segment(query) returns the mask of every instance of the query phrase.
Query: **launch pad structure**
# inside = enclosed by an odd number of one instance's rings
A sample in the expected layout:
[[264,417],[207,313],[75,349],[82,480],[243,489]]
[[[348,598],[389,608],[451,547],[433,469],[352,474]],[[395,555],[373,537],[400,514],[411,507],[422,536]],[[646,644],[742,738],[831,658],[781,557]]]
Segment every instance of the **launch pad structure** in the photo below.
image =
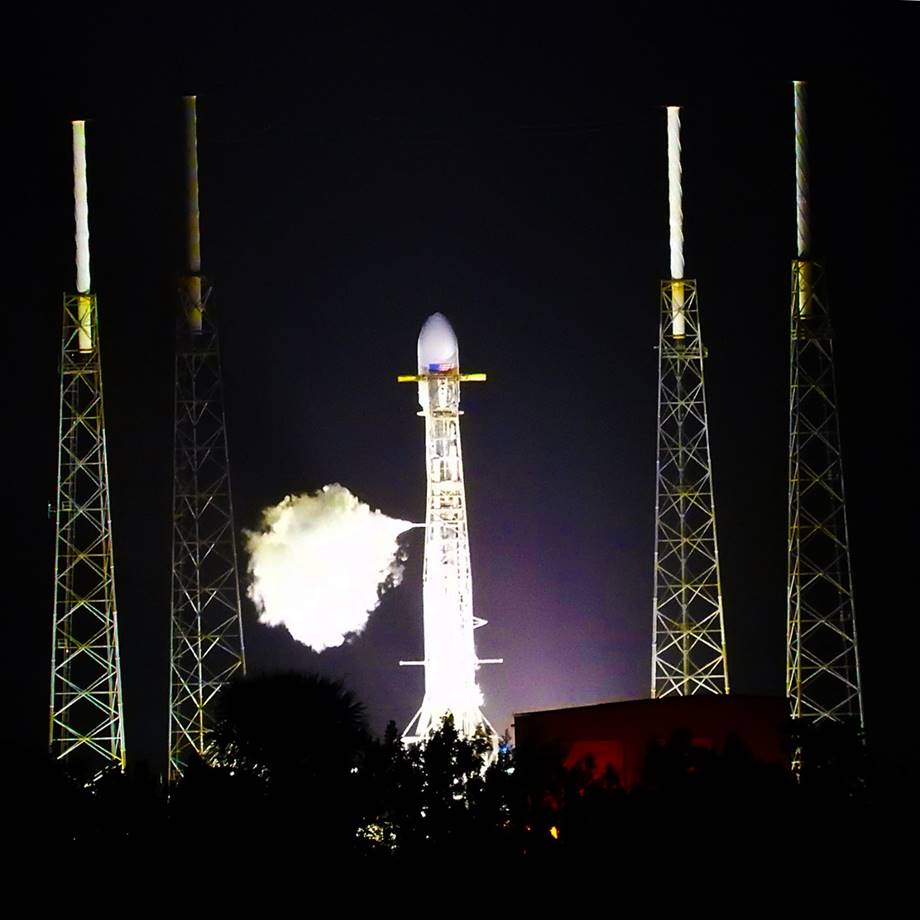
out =
[[444,715],[451,714],[457,731],[466,738],[482,732],[496,743],[498,736],[481,709],[483,700],[475,675],[480,664],[501,663],[502,659],[479,659],[475,652],[474,631],[487,621],[474,615],[470,556],[460,430],[460,382],[486,380],[485,373],[460,374],[458,341],[446,317],[436,312],[424,324],[418,340],[418,374],[398,376],[398,382],[417,382],[421,417],[425,418],[427,497],[423,582],[424,660],[399,662],[403,665],[416,665],[425,667],[425,688],[423,702],[402,736],[407,743],[422,742],[440,727]]
[[64,294],[60,378],[60,401],[57,490],[54,510],[55,526],[54,598],[51,667],[49,742],[51,755],[90,777],[125,766],[125,741],[112,534],[97,299],[91,289],[85,139],[84,121],[72,122],[77,274],[76,294]]
[[864,723],[837,400],[832,327],[827,301],[823,295],[823,268],[811,259],[805,84],[794,82],[797,220],[797,257],[792,263],[792,291],[790,317],[789,467],[786,689],[792,717],[810,722],[846,722],[862,732]]
[[190,756],[208,760],[215,696],[234,674],[246,671],[237,557],[218,332],[208,304],[210,289],[201,276],[198,188],[196,98],[185,97],[188,207],[188,270],[180,291],[181,314],[177,325],[175,367],[173,533],[171,603],[168,780],[178,780]]
[[671,278],[661,282],[661,310],[658,347],[659,365],[652,664],[651,697],[700,693],[729,693],[729,689],[703,363],[706,353],[702,342],[696,282],[684,277],[679,121],[679,108],[668,107],[668,144]]
[[[84,122],[74,121],[73,132],[77,292],[64,295],[57,481],[49,743],[52,754],[92,776],[125,767],[125,743],[97,299],[90,285],[88,208]],[[245,652],[218,330],[209,304],[211,289],[201,274],[196,97],[186,97],[188,221],[188,264],[181,288],[176,345],[168,775],[175,782],[191,758],[209,759],[215,696],[236,673],[245,673]],[[795,82],[797,256],[792,262],[790,325],[786,692],[792,717],[807,722],[842,722],[863,731],[864,721],[834,362],[834,339],[821,265],[812,259],[804,82]],[[730,693],[704,371],[705,357],[696,282],[684,276],[679,108],[667,107],[671,276],[660,284],[659,360],[651,698]],[[418,385],[419,415],[425,419],[426,508],[423,577],[424,659],[399,663],[425,667],[425,696],[402,736],[406,742],[424,743],[449,713],[460,735],[498,737],[485,715],[477,675],[479,666],[503,661],[477,657],[474,631],[487,623],[475,613],[460,428],[461,383],[486,380],[485,373],[461,374],[457,337],[444,315],[435,312],[424,324],[418,339],[418,373],[397,378]]]

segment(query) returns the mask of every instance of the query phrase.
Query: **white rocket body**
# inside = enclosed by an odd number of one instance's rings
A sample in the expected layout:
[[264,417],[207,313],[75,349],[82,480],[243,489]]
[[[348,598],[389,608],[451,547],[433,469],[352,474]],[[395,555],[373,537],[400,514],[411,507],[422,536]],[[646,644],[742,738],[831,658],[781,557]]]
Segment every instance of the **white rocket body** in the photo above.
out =
[[436,313],[425,322],[418,340],[419,402],[425,420],[426,442],[427,503],[423,582],[425,693],[422,706],[405,733],[410,740],[421,740],[438,728],[444,715],[451,712],[457,730],[468,736],[481,727],[491,730],[480,709],[483,697],[475,679],[478,666],[473,630],[481,621],[474,619],[472,585],[459,420],[460,384],[458,343],[450,324],[442,314]]

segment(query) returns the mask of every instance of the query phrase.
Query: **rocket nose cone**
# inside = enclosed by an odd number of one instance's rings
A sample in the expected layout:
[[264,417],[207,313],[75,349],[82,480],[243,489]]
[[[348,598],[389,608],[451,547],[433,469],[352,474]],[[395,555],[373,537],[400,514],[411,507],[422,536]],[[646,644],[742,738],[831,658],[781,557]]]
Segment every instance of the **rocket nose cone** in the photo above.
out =
[[418,340],[418,374],[438,373],[459,369],[459,349],[456,336],[450,324],[444,315],[438,312],[430,316],[423,325]]

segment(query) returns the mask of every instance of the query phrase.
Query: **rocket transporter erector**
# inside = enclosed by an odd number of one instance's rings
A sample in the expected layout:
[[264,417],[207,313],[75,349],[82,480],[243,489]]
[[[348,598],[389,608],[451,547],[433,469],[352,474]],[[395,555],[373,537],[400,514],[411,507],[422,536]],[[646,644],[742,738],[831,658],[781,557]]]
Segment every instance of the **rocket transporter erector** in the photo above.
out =
[[406,741],[422,741],[438,728],[444,715],[452,714],[457,731],[468,737],[481,728],[494,738],[495,732],[481,710],[483,699],[475,677],[480,663],[501,663],[501,659],[478,659],[475,649],[474,630],[487,622],[474,614],[468,532],[459,419],[460,381],[485,381],[485,374],[460,374],[458,342],[449,321],[440,313],[435,313],[424,323],[418,341],[418,374],[398,377],[399,382],[418,382],[420,414],[425,418],[427,494],[426,530],[423,575],[424,661],[399,662],[425,666],[425,691],[422,705],[403,733]]

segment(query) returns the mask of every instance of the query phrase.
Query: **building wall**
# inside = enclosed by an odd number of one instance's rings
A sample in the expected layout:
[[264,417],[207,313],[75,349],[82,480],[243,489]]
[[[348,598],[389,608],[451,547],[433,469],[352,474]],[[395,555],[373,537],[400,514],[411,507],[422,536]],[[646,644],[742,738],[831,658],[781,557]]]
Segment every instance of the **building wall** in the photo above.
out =
[[596,772],[603,773],[609,764],[616,771],[623,786],[629,788],[637,783],[650,743],[666,741],[677,733],[687,733],[695,745],[722,752],[729,737],[735,737],[757,762],[783,764],[786,760],[784,725],[789,712],[785,698],[706,694],[697,696],[602,703],[586,706],[514,714],[515,745],[522,749],[532,746],[559,747],[569,768],[590,754],[594,758]]

